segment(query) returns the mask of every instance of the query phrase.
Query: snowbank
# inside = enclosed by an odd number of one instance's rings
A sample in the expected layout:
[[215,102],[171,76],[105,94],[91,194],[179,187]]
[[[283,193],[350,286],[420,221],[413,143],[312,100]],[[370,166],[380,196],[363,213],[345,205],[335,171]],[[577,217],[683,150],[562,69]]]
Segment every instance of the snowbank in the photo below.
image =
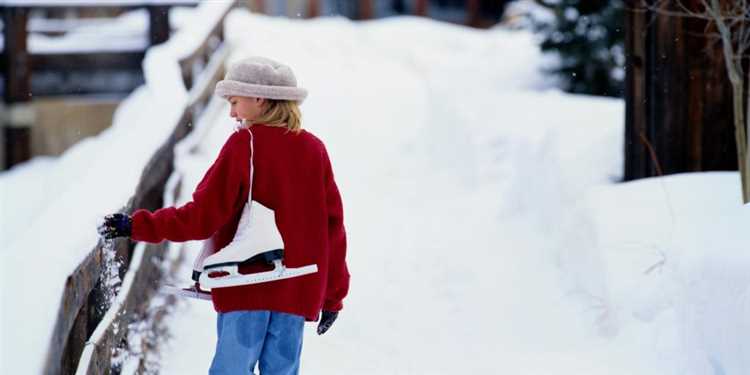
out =
[[590,190],[566,219],[559,249],[559,260],[568,289],[583,303],[594,329],[606,336],[615,337],[624,332],[649,328],[650,332],[644,332],[641,342],[644,352],[662,353],[657,363],[665,373],[694,374],[741,374],[750,372],[750,348],[745,340],[750,334],[750,254],[747,247],[750,242],[750,205],[742,206],[738,173],[716,172],[675,175],[615,185],[604,185]]

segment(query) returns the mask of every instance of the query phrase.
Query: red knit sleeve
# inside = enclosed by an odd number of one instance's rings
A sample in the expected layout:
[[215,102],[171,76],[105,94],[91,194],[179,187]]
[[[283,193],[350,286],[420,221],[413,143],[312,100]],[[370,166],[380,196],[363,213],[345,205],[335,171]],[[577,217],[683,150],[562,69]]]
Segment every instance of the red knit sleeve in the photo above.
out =
[[323,310],[330,311],[340,311],[343,307],[343,299],[348,294],[349,286],[350,276],[346,262],[346,234],[344,224],[343,206],[340,194],[337,186],[335,182],[333,173],[327,153],[324,150],[324,157],[326,176],[325,180],[328,218],[329,254],[328,275],[327,290],[326,288]]
[[136,211],[132,216],[132,233],[131,238],[135,240],[156,243],[166,240],[181,242],[191,240],[200,240],[207,239],[232,218],[243,184],[247,184],[249,171],[245,164],[249,164],[249,145],[242,141],[241,136],[242,132],[235,132],[229,138],[222,148],[219,155],[198,185],[192,196],[192,201],[180,207],[168,207],[157,210],[153,213],[144,209]]

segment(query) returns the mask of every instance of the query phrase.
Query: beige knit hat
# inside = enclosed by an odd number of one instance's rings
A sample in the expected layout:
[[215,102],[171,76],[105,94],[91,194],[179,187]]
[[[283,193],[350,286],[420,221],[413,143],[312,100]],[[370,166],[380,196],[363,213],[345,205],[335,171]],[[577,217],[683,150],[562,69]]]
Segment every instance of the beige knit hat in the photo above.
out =
[[256,56],[241,60],[230,67],[224,79],[218,82],[215,89],[215,94],[226,99],[232,96],[254,97],[302,102],[307,97],[307,90],[297,86],[297,81],[290,67],[267,58]]

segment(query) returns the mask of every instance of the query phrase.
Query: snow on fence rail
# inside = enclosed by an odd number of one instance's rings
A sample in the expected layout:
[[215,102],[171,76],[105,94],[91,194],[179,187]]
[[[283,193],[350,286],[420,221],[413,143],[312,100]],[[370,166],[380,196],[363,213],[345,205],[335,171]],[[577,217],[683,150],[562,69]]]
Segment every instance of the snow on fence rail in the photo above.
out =
[[[167,244],[134,246],[130,241],[117,240],[113,249],[123,262],[118,275],[125,278],[120,292],[107,312],[99,308],[106,300],[107,286],[101,280],[107,266],[104,260],[104,243],[100,241],[67,279],[44,364],[44,374],[74,373],[81,374],[102,374],[110,372],[112,351],[126,339],[129,322],[135,314],[144,309],[149,298],[154,293],[162,274],[160,267]],[[203,21],[201,27],[180,31],[173,40],[149,51],[144,64],[147,85],[164,95],[172,95],[170,104],[174,106],[176,100],[182,113],[170,136],[151,158],[143,171],[136,192],[121,211],[131,213],[139,208],[158,209],[171,193],[165,186],[173,171],[175,145],[192,130],[192,123],[203,110],[211,95],[213,84],[223,76],[227,51],[223,41],[223,21],[236,2],[232,0],[225,2],[204,2],[195,14]]]

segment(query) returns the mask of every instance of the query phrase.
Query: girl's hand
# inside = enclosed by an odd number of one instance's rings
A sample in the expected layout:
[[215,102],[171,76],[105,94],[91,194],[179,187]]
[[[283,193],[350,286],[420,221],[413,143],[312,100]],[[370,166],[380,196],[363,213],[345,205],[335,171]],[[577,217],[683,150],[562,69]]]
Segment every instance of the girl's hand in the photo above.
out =
[[316,332],[320,335],[324,334],[332,325],[337,318],[339,312],[322,311],[322,315]]
[[97,228],[100,235],[107,239],[110,239],[118,237],[131,237],[132,220],[128,215],[120,213],[116,213],[106,216],[103,223]]

